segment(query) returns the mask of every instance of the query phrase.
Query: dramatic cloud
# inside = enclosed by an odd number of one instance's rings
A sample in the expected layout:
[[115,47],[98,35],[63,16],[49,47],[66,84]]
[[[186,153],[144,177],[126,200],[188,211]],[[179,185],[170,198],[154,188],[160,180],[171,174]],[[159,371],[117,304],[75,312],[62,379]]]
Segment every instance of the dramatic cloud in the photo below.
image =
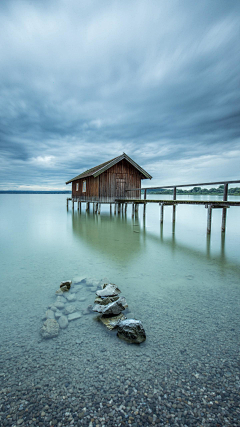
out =
[[148,185],[159,185],[209,180],[240,179],[239,166],[240,142],[240,87],[239,83],[240,67],[239,32],[240,1],[218,0],[195,2],[191,0],[148,1],[82,0],[41,0],[37,2],[16,0],[0,0],[0,168],[1,189],[34,188],[65,189],[65,181],[86,169],[125,152],[155,177]]

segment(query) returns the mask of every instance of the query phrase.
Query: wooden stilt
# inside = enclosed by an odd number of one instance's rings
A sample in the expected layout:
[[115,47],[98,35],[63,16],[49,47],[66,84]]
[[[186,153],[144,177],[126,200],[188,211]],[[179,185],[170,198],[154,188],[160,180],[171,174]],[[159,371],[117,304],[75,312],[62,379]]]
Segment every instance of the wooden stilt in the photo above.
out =
[[67,208],[68,210],[68,203],[69,199],[67,198],[66,202]]
[[223,208],[222,211],[222,226],[221,228],[222,232],[225,232],[226,228],[226,220],[227,208]]
[[98,206],[98,214],[100,214],[101,210],[101,203],[99,203]]
[[128,204],[126,202],[125,204],[125,216],[127,213],[127,208]]
[[208,209],[207,224],[207,232],[208,234],[211,233],[211,228],[212,212],[212,206],[210,205],[208,205]]
[[160,223],[163,224],[164,212],[164,203],[161,203],[160,206]]
[[98,203],[96,203],[95,206],[95,212],[94,210],[95,214],[98,212]]
[[122,213],[123,215],[123,211],[124,205],[122,202],[121,207]]
[[132,203],[132,217],[134,217],[134,210],[135,208],[134,203]]
[[118,203],[118,214],[120,214],[121,207],[121,203]]
[[146,215],[146,203],[144,203],[143,208],[143,217],[147,216]]
[[86,211],[89,211],[89,207],[90,203],[88,202],[86,202]]
[[[225,232],[226,228],[226,218],[227,210],[228,209],[224,208],[222,210],[222,232]],[[223,201],[227,201],[228,197],[228,183],[225,183],[224,186],[224,190]]]
[[72,208],[74,211],[74,199],[72,199]]
[[79,201],[79,211],[81,214],[81,201]]
[[114,204],[114,215],[116,215],[116,208],[117,204],[115,202]]
[[175,223],[176,215],[176,205],[173,205],[173,216],[172,220],[173,218],[173,223]]
[[110,203],[110,215],[112,215],[112,203]]

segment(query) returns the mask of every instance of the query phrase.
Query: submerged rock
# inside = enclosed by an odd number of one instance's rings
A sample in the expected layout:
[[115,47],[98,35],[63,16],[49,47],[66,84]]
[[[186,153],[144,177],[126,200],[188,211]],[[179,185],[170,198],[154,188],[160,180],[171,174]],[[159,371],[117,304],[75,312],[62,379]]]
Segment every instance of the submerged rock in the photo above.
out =
[[69,294],[68,296],[67,294],[67,299],[69,302],[73,302],[76,301],[76,294]]
[[58,322],[61,329],[65,329],[68,325],[68,320],[67,316],[63,315],[59,318]]
[[111,330],[117,327],[120,321],[126,319],[126,318],[122,313],[117,316],[111,317],[100,317],[101,322],[110,330]]
[[64,304],[63,302],[57,301],[56,301],[53,306],[57,308],[55,309],[63,309],[65,305]]
[[118,326],[118,331],[117,333],[118,337],[123,339],[131,343],[140,343],[146,340],[146,334],[142,324],[141,321],[133,319],[125,319],[127,320],[120,321],[117,326]]
[[96,292],[96,295],[101,297],[108,296],[115,296],[119,294],[121,292],[116,285],[112,284],[105,284],[107,285],[103,285],[103,289]]
[[75,319],[81,318],[81,313],[77,312],[75,312],[73,313],[68,315],[67,318],[68,316],[68,321],[77,320]]
[[59,326],[58,322],[54,319],[47,319],[44,323],[41,329],[41,334],[43,338],[47,339],[52,338],[58,336],[59,330]]
[[65,306],[64,314],[68,315],[73,313],[77,311],[75,310],[77,310],[75,305],[69,304]]
[[62,312],[58,311],[56,311],[55,314],[55,318],[58,319],[62,316]]

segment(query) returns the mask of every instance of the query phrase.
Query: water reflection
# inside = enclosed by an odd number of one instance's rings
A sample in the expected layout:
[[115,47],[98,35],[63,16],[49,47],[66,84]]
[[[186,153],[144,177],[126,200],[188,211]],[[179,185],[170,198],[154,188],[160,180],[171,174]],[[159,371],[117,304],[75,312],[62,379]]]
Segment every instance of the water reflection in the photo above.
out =
[[114,260],[122,260],[126,262],[138,256],[143,250],[143,246],[144,240],[141,235],[140,230],[140,225],[138,221],[138,218],[130,219],[124,213],[121,215],[114,215],[104,214],[98,215],[91,213],[86,213],[80,214],[77,212],[72,213],[72,228],[74,236],[79,239],[83,240],[86,244],[91,246],[94,250]]
[[[105,254],[112,260],[119,262],[121,260],[127,262],[137,257],[145,251],[145,245],[148,240],[159,242],[173,253],[178,251],[190,257],[217,262],[222,270],[226,265],[230,266],[230,261],[226,255],[225,233],[221,233],[221,240],[212,234],[206,234],[206,245],[200,247],[196,239],[197,245],[185,244],[178,226],[177,221],[171,221],[171,227],[164,232],[165,223],[159,223],[160,227],[160,235],[153,233],[148,227],[147,222],[147,216],[143,216],[141,212],[135,213],[132,217],[130,211],[128,216],[124,209],[115,215],[108,212],[101,213],[101,215],[97,215],[91,211],[82,213],[82,214],[77,211],[68,213],[72,215],[72,227],[74,235],[88,244],[96,251],[100,253]],[[239,270],[239,265],[234,264],[233,268]],[[189,230],[186,230],[187,235]],[[152,225],[150,222],[150,229]]]

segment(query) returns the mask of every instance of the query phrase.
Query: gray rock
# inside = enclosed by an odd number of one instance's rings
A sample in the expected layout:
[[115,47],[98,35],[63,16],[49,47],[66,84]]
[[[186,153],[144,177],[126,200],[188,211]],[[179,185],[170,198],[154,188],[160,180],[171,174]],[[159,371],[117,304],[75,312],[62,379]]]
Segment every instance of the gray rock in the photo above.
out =
[[73,313],[77,311],[75,310],[77,310],[75,305],[71,304],[67,304],[69,305],[66,305],[64,312],[66,315],[72,314]]
[[[103,316],[112,316],[120,314],[125,308],[122,302],[122,298],[119,298],[118,300],[111,303],[106,306],[104,306],[104,308],[102,312]],[[126,302],[125,298],[123,298],[124,302]]]
[[62,281],[60,285],[60,289],[65,290],[63,289],[67,288],[67,290],[69,290],[71,286],[72,282],[71,280],[66,280],[68,281]]
[[55,314],[55,318],[58,319],[62,316],[62,312],[58,311],[56,311]]
[[118,331],[117,333],[118,337],[123,339],[131,343],[140,343],[146,340],[146,334],[142,324],[141,321],[133,319],[125,319],[127,320],[120,321],[118,324]]
[[92,311],[100,313],[102,313],[104,309],[106,306],[101,305],[99,304],[95,304],[97,305],[93,306]]
[[97,304],[104,305],[108,305],[108,304],[113,302],[119,299],[119,296],[113,296],[111,297],[106,297],[104,298],[100,297],[96,297],[94,303]]
[[105,316],[114,316],[118,315],[124,310],[125,310],[126,303],[126,299],[123,297],[122,297],[118,299],[118,300],[108,304],[107,306],[103,305],[97,304],[93,307],[93,311],[101,313]]
[[43,338],[47,339],[52,338],[58,336],[59,330],[59,326],[58,322],[54,319],[47,319],[44,323],[41,329],[41,334]]
[[125,309],[128,308],[128,305],[125,297],[121,296],[123,297],[120,297],[119,301],[121,301],[121,303]]
[[46,319],[54,319],[55,318],[54,313],[55,312],[50,309],[49,308],[46,312]]
[[78,301],[82,302],[86,301],[86,297],[80,297],[79,296]]
[[118,289],[116,285],[112,284],[108,284],[103,286],[105,287],[101,290],[98,290],[96,293],[97,296],[102,296],[100,297],[109,296],[115,296],[122,292]]
[[61,329],[65,329],[68,325],[68,320],[67,316],[63,315],[59,318],[58,322]]
[[73,302],[76,301],[76,294],[68,294],[70,295],[66,295],[68,296],[66,297],[69,302]]
[[81,314],[79,312],[75,312],[75,313],[70,314],[66,317],[68,317],[68,321],[77,320],[75,319],[81,318]]
[[126,319],[126,318],[122,313],[117,316],[111,317],[100,317],[101,322],[110,330],[111,330],[117,327],[120,321]]

